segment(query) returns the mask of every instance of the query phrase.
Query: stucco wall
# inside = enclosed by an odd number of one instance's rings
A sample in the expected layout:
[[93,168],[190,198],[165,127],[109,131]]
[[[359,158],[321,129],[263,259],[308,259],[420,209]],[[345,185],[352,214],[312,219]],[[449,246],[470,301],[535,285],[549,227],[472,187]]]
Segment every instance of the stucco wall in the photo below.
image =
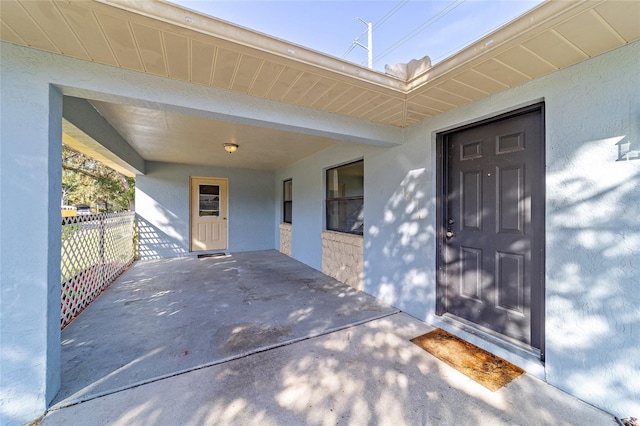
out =
[[[548,382],[594,405],[621,416],[640,414],[640,389],[635,385],[640,379],[640,269],[640,161],[617,161],[617,143],[623,140],[640,149],[640,43],[636,43],[467,106],[411,129],[404,150],[416,144],[431,145],[430,158],[434,156],[436,132],[540,100],[545,100],[546,153],[546,359],[544,374]],[[434,263],[430,260],[424,276],[402,267],[401,284],[392,286],[398,292],[389,298],[383,290],[389,285],[381,277],[384,253],[365,250],[367,289],[389,300],[411,313],[430,321],[434,320],[433,283],[435,276]],[[435,254],[433,203],[431,202],[426,223],[410,242],[422,248],[421,240],[427,241],[426,257],[432,260]],[[422,299],[430,301],[424,310],[402,296],[407,293],[426,294]],[[432,188],[435,176],[430,160],[430,178],[425,179]],[[382,242],[394,236],[389,229],[381,235]],[[384,164],[393,160],[390,153]],[[385,223],[380,217],[376,223]]]
[[[280,184],[283,177],[294,179],[292,257],[321,270],[321,232],[323,228],[324,168],[365,158],[364,289],[419,318],[435,323],[434,159],[436,133],[544,99],[546,103],[547,183],[546,279],[547,359],[544,371],[548,382],[617,415],[637,415],[640,411],[639,379],[640,277],[640,161],[616,161],[616,143],[623,141],[638,149],[640,130],[640,43],[636,43],[464,107],[408,129],[401,130],[273,102],[82,61],[2,43],[0,55],[2,66],[1,93],[0,198],[0,313],[1,424],[23,424],[41,414],[59,387],[59,266],[60,122],[62,101],[59,94],[132,104],[219,119],[349,139],[264,178]],[[272,194],[271,214],[265,214],[269,236],[259,237],[269,248],[277,247],[280,200],[274,183],[264,189]],[[184,236],[184,212],[174,211],[177,204],[157,196],[159,205],[176,216],[167,222],[177,229],[175,237]],[[231,229],[239,238],[229,243],[232,250],[251,249],[250,234]],[[175,165],[157,171],[175,184],[176,176],[190,174]],[[402,146],[390,149],[360,145],[352,141],[402,142]],[[20,205],[21,220],[30,227],[15,227],[15,205]],[[238,193],[230,181],[246,182],[250,179],[229,174],[230,193]],[[209,168],[196,174],[222,176]],[[235,205],[253,207],[247,199]],[[175,192],[184,193],[178,184]]]
[[640,147],[640,42],[594,59],[580,66],[573,67],[547,81],[547,166],[546,278],[547,292],[547,380],[578,397],[621,416],[640,415],[640,312],[640,161],[618,161],[617,142],[629,142],[637,151]]
[[146,166],[147,174],[136,179],[136,214],[138,223],[139,243],[139,256],[143,259],[163,258],[187,255],[189,251],[189,176],[228,178],[229,213],[228,218],[228,251],[233,252],[271,249],[275,248],[272,228],[274,219],[273,200],[274,187],[273,172],[153,162],[147,162]]
[[546,364],[535,363],[494,344],[476,338],[476,342],[502,356],[509,356],[554,385],[596,406],[620,416],[640,414],[640,356],[640,241],[640,161],[617,161],[617,142],[625,141],[640,150],[640,43],[636,43],[460,108],[405,130],[402,146],[381,150],[350,144],[340,144],[277,172],[276,179],[292,178],[294,182],[293,215],[294,257],[318,269],[321,244],[318,237],[323,228],[324,169],[359,158],[365,158],[365,180],[364,290],[427,322],[444,325],[435,314],[436,277],[435,204],[435,146],[437,133],[544,100],[546,109]]
[[[431,194],[423,203],[422,191],[432,194],[435,188],[435,133],[541,100],[546,102],[546,360],[543,373],[548,382],[592,404],[618,415],[640,413],[640,393],[636,384],[640,379],[640,333],[640,195],[640,161],[617,161],[617,141],[628,141],[638,149],[640,136],[640,42],[628,46],[461,108],[409,129],[405,145],[378,157],[377,169],[399,169],[421,157],[428,161],[405,168],[401,186],[385,190],[377,203],[385,208],[368,209],[367,233],[384,242],[381,247],[365,237],[365,289],[416,316],[431,322],[435,322],[435,200]],[[378,185],[389,177],[373,177]],[[388,270],[394,271],[394,277],[388,277]],[[398,179],[399,170],[391,175]],[[398,221],[399,216],[411,219]]]
[[[398,130],[392,127],[344,117],[337,124],[332,114],[137,72],[120,69],[0,42],[2,127],[1,151],[2,195],[0,209],[2,216],[0,240],[2,244],[0,282],[2,294],[0,316],[1,369],[0,424],[25,424],[42,413],[59,388],[60,378],[59,290],[60,226],[59,215],[61,175],[60,152],[61,144],[62,95],[133,105],[208,118],[355,141],[389,144]],[[242,170],[225,173],[209,168],[177,173],[183,176],[193,174],[229,177],[230,196],[244,194],[245,198],[230,199],[233,222],[230,226],[229,249],[235,251],[275,248],[276,237],[273,174]],[[152,232],[160,231],[162,246],[154,256],[184,254],[187,214],[158,190],[147,188],[151,196],[144,202],[157,203],[157,207],[142,210]],[[177,168],[158,171],[166,174],[167,192],[187,197],[188,191],[175,182]],[[21,218],[29,227],[15,227],[15,205],[19,206]],[[265,209],[258,218],[254,208]],[[152,180],[157,169],[149,170]],[[147,217],[150,210],[155,216]]]
[[4,45],[0,50],[2,68],[0,82],[0,354],[0,425],[22,425],[40,416],[58,391],[60,384],[60,260],[61,140],[62,94],[50,85],[46,70],[29,70],[7,56]]
[[[325,169],[365,158],[365,177],[367,173],[367,159],[387,149],[383,148],[361,144],[340,142],[310,157],[301,160],[277,172],[275,177],[277,188],[282,188],[281,182],[286,179],[292,179],[293,198],[292,209],[292,257],[318,270],[322,270],[322,246],[321,233],[324,229]],[[281,189],[276,194],[276,220],[274,224],[277,234],[277,244],[279,244],[279,234],[277,226],[281,217],[282,193]],[[365,227],[366,225],[367,199],[366,195],[367,187],[365,182]]]

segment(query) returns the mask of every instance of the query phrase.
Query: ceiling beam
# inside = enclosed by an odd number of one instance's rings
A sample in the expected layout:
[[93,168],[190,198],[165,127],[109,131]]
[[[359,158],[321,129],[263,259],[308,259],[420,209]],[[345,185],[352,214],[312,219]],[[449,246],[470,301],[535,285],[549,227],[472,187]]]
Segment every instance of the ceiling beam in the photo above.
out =
[[95,109],[87,100],[68,96],[63,96],[63,142],[70,147],[86,154],[112,168],[126,175],[131,177],[145,173],[145,161],[131,146]]

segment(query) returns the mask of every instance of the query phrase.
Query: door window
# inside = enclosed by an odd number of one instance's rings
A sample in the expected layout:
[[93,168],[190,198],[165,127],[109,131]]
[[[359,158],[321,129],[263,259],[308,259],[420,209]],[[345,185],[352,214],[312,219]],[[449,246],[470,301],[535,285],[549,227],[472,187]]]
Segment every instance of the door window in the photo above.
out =
[[199,184],[199,217],[209,216],[220,217],[220,189],[219,185],[215,185]]

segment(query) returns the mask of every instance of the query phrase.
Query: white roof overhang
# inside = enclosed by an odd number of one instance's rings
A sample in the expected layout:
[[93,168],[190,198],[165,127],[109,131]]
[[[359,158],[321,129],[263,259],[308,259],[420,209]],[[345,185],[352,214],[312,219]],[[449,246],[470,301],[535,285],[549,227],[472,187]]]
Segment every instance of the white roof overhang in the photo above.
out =
[[[0,38],[4,41],[85,60],[229,91],[382,124],[404,128],[456,108],[582,61],[640,39],[640,1],[550,1],[546,2],[422,73],[406,81],[288,42],[162,1],[105,0],[79,1],[42,1],[2,0],[0,12]],[[120,133],[126,133],[126,122],[121,130],[110,118],[123,120],[129,114],[112,107],[93,104]],[[323,143],[316,139],[313,143],[325,147],[336,142],[327,138]],[[256,168],[270,168],[279,166],[264,164]]]

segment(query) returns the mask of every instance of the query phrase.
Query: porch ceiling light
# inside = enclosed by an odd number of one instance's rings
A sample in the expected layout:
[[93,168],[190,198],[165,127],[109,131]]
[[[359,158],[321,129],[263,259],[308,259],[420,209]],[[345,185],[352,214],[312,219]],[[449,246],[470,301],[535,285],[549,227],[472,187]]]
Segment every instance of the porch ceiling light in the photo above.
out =
[[240,146],[234,143],[223,143],[223,146],[226,151],[231,154],[232,153],[234,153],[238,148]]

